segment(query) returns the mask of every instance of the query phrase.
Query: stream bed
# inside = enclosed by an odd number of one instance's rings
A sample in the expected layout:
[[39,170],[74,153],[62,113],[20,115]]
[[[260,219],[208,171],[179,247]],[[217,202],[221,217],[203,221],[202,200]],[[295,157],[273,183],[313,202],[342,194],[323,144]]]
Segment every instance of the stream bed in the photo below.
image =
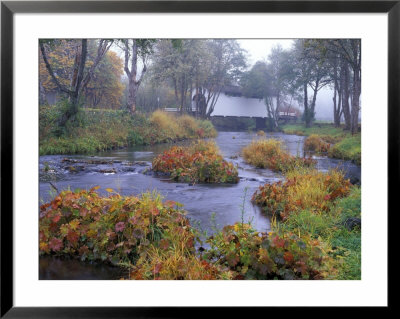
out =
[[[171,182],[168,178],[154,176],[151,171],[151,162],[154,157],[173,145],[189,143],[185,142],[147,146],[138,146],[99,153],[95,156],[81,155],[55,155],[41,156],[39,162],[39,204],[50,201],[55,194],[55,188],[59,191],[66,189],[88,189],[97,185],[101,186],[99,193],[106,195],[105,188],[111,188],[123,195],[137,195],[143,192],[156,190],[167,199],[182,203],[192,224],[211,235],[213,231],[213,225],[218,228],[244,220],[246,222],[250,221],[256,230],[265,232],[270,230],[270,221],[259,208],[251,203],[251,196],[261,185],[282,180],[283,176],[268,169],[257,169],[245,163],[240,155],[241,149],[255,139],[259,138],[255,133],[243,132],[219,132],[215,141],[225,159],[238,165],[238,169],[240,180],[238,184],[228,185],[192,184]],[[121,272],[118,268],[106,265],[86,263],[66,258],[40,257],[39,268],[39,279],[93,279],[97,280],[116,279],[121,278]],[[346,176],[354,182],[361,181],[361,168],[353,163],[325,157],[315,157],[318,163],[317,168],[323,172],[337,167],[345,172]],[[267,133],[267,138],[274,138],[282,140],[292,155],[303,155],[303,144],[305,137],[280,133]]]

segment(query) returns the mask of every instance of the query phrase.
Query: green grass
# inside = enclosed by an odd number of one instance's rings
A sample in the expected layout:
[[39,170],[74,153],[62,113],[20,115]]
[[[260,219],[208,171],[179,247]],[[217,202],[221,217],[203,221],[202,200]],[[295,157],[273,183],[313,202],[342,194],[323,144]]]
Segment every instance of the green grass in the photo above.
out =
[[342,224],[348,217],[361,217],[361,188],[354,186],[351,190],[350,194],[346,197],[339,199],[329,212],[325,213],[308,210],[301,211],[296,214],[291,214],[289,218],[283,223],[277,223],[277,227],[283,232],[293,232],[300,236],[309,235],[313,238],[321,240],[327,244],[330,249],[330,255],[334,257],[336,270],[335,279],[353,280],[357,280],[361,279],[361,229],[357,228],[349,230]]
[[359,165],[361,165],[361,134],[356,134],[358,135],[350,136],[346,137],[332,147],[328,153],[330,157],[343,159],[347,160],[351,160],[355,162]]
[[281,126],[282,131],[287,134],[294,134],[299,135],[308,136],[312,134],[323,135],[328,135],[334,137],[339,137],[348,135],[352,135],[348,132],[344,132],[342,128],[338,128],[330,124],[323,123],[319,124],[318,123],[314,123],[313,127],[307,128],[302,124],[289,124]]

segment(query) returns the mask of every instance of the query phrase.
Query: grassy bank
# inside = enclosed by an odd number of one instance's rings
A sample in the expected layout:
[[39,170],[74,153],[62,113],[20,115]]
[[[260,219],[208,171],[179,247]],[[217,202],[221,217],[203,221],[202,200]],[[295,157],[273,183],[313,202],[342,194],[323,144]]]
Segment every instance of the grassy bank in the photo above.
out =
[[[294,209],[284,221],[272,223],[270,233],[257,232],[250,223],[237,223],[233,225],[227,225],[206,239],[209,247],[198,250],[194,248],[203,245],[198,230],[191,226],[181,205],[173,201],[165,200],[157,193],[147,193],[137,196],[122,197],[108,188],[109,196],[99,196],[96,187],[86,191],[64,191],[57,195],[52,202],[42,205],[39,222],[40,238],[39,248],[41,255],[70,256],[85,261],[98,261],[126,268],[128,274],[124,279],[160,279],[169,280],[184,279],[188,280],[221,279],[360,279],[361,251],[361,232],[359,227],[350,228],[346,227],[348,218],[361,217],[360,202],[360,188],[350,187],[347,193],[328,200],[328,209],[321,210],[310,205]],[[288,195],[281,193],[283,199],[288,199]]]
[[[301,124],[290,124],[282,126],[283,133],[306,136],[310,137],[311,135],[315,141],[317,136],[324,143],[321,151],[328,151],[328,155],[329,157],[353,161],[359,165],[361,165],[361,133],[354,135],[347,131],[345,131],[341,128],[337,128],[330,124],[319,124],[315,123],[312,127],[308,128]],[[330,147],[326,147],[326,143],[331,144]],[[318,143],[316,141],[312,144]]]
[[40,129],[39,133],[40,141],[39,149],[40,155],[55,154],[92,153],[109,149],[114,149],[132,145],[146,145],[188,139],[210,137],[215,137],[217,133],[210,121],[196,119],[188,115],[176,116],[160,111],[155,112],[149,115],[145,114],[138,114],[133,116],[121,111],[88,109],[80,111],[73,125],[69,124],[64,128],[60,128],[57,124],[61,114],[62,106],[46,106],[40,108]]
[[325,254],[330,257],[329,276],[336,279],[361,279],[361,229],[359,225],[361,218],[361,191],[359,187],[350,185],[340,172],[334,171],[323,173],[315,171],[298,171],[290,173],[286,182],[262,186],[253,196],[253,200],[264,209],[265,213],[273,217],[273,228],[276,232],[285,234],[290,233],[295,233],[301,238],[305,237],[318,240],[325,250]]
[[57,195],[52,202],[42,205],[39,222],[40,238],[40,255],[68,255],[84,261],[98,261],[112,264],[127,268],[129,274],[125,279],[317,279],[328,278],[331,257],[322,253],[324,249],[318,241],[306,236],[300,237],[293,233],[259,233],[252,228],[250,224],[239,223],[227,226],[207,239],[210,245],[208,249],[202,248],[201,252],[195,249],[196,243],[201,244],[198,231],[191,226],[180,204],[170,201],[165,201],[156,193],[145,193],[140,196],[123,197],[108,189],[110,196],[100,197],[95,188],[87,191],[64,191]]

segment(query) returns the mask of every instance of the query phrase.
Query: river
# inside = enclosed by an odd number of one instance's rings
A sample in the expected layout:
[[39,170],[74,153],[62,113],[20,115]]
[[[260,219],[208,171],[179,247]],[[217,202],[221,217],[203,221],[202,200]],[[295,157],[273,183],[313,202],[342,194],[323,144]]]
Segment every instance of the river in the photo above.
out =
[[[164,177],[157,177],[149,173],[152,158],[171,146],[171,144],[164,144],[149,146],[138,146],[99,153],[95,156],[81,155],[61,156],[63,155],[41,156],[39,162],[40,188],[39,203],[48,202],[55,194],[52,184],[60,191],[68,188],[73,189],[88,189],[97,185],[102,186],[98,191],[106,196],[105,188],[111,188],[123,195],[139,194],[143,192],[156,190],[167,199],[182,203],[192,224],[211,235],[213,231],[213,225],[218,228],[244,220],[246,222],[250,221],[256,230],[264,232],[270,230],[270,221],[257,206],[253,205],[250,200],[252,195],[260,185],[282,180],[283,176],[268,169],[256,169],[245,163],[240,155],[241,149],[255,139],[259,138],[255,133],[243,132],[219,132],[215,141],[225,159],[238,165],[240,183],[232,185],[210,185],[179,183],[172,182]],[[116,279],[122,276],[119,269],[111,266],[85,263],[74,260],[49,257],[40,257],[39,279]],[[316,157],[318,170],[325,171],[337,167],[343,170],[348,177],[354,180],[360,180],[361,168],[353,163],[324,157]],[[288,135],[281,133],[267,133],[267,138],[273,138],[282,140],[292,155],[302,155],[304,136]],[[187,144],[187,141],[173,144]]]

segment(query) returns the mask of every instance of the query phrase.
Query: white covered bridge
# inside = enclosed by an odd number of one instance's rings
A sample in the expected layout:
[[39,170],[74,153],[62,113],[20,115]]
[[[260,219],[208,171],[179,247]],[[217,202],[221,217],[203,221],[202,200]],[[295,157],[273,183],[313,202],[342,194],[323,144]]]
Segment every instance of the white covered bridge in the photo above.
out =
[[[234,118],[254,118],[256,121],[256,127],[261,128],[265,127],[266,119],[269,118],[266,106],[263,99],[253,98],[248,98],[241,96],[237,96],[241,94],[230,95],[229,89],[221,93],[217,101],[212,114],[211,117]],[[279,119],[286,120],[296,120],[298,115],[294,112],[279,112]],[[196,114],[196,102],[192,100],[192,112]],[[166,108],[165,111],[176,111],[176,109],[170,108]]]

